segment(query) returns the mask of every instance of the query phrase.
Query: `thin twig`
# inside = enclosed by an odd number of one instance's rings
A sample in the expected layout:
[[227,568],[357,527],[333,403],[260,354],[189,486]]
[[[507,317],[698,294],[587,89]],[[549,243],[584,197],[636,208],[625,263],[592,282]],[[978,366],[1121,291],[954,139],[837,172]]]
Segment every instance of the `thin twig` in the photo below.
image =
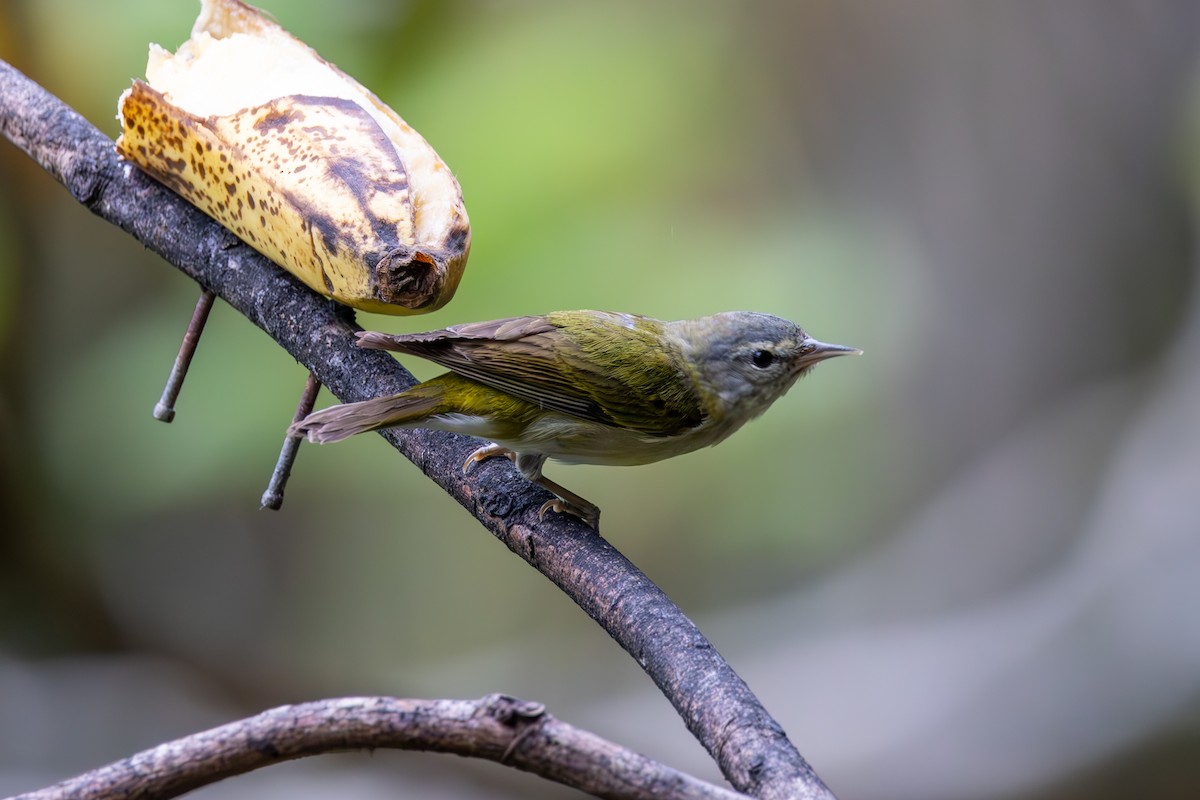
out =
[[[634,657],[661,689],[734,787],[758,798],[829,798],[833,796],[747,686],[689,619],[655,585],[612,546],[583,523],[565,515],[548,515],[540,522],[537,511],[550,495],[524,479],[506,459],[493,459],[464,476],[461,466],[478,442],[448,433],[416,429],[383,431],[382,435],[511,549],[560,587]],[[349,311],[319,297],[181,199],[115,156],[112,142],[79,115],[0,60],[0,131],[67,187],[76,198],[96,214],[118,226],[246,316],[313,373],[336,396],[347,403],[401,391],[416,381],[385,352],[355,348],[353,333],[358,330]]]
[[154,419],[169,423],[173,421],[176,413],[175,406],[200,339],[215,300],[215,295],[207,290],[202,290],[180,346],[160,399],[153,409]]
[[551,717],[541,705],[498,694],[475,700],[418,700],[383,697],[347,698],[278,707],[242,720],[169,742],[55,785],[10,800],[105,800],[118,797],[164,800],[224,779],[277,763],[320,754],[350,750],[400,749],[449,753],[504,763],[597,796],[622,800],[737,800],[745,796],[692,777]]
[[[289,434],[285,434],[281,450],[267,487],[260,501],[260,507],[265,510],[279,510],[282,506],[285,490],[302,441],[301,437]],[[291,422],[298,422],[312,412],[321,384],[310,371],[308,376],[294,415]]]

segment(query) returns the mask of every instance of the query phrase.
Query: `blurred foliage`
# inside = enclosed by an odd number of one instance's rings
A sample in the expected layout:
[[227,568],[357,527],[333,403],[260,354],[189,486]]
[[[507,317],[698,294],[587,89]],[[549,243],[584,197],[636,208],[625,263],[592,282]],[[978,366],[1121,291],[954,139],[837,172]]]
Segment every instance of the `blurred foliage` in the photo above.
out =
[[[1182,127],[1196,52],[1197,15],[1186,1],[1123,5],[984,3],[550,2],[312,0],[267,6],[283,25],[379,94],[431,142],[461,180],[474,230],[472,257],[456,300],[425,319],[360,315],[363,327],[400,332],[518,314],[591,307],[677,318],[742,307],[794,318],[820,338],[865,348],[865,358],[823,367],[721,448],[642,468],[549,467],[548,473],[603,507],[606,535],[708,629],[828,780],[859,788],[858,796],[1012,796],[1037,787],[995,781],[983,767],[942,795],[928,785],[884,791],[887,760],[850,723],[919,746],[929,718],[846,719],[846,735],[811,730],[810,703],[850,704],[863,670],[904,675],[894,658],[837,660],[819,689],[797,682],[808,637],[984,606],[1055,572],[1084,542],[1109,468],[1190,312],[1196,265],[1180,156],[1195,163],[1197,134]],[[508,553],[375,436],[301,451],[283,511],[257,512],[257,504],[303,382],[303,371],[246,321],[218,303],[171,426],[149,417],[194,302],[196,287],[120,232],[92,217],[13,148],[0,144],[0,515],[0,660],[0,719],[22,686],[56,686],[77,673],[38,665],[79,664],[78,679],[115,703],[157,680],[176,688],[160,714],[117,716],[96,698],[87,722],[64,732],[54,701],[28,702],[47,722],[39,732],[0,729],[0,788],[23,789],[269,703],[366,692],[456,697],[506,690],[548,703],[557,715],[626,743],[635,717],[643,749],[704,773],[705,758],[632,663],[553,588]],[[174,48],[189,34],[195,2],[45,0],[0,4],[0,54],[114,136],[116,96],[143,70],[148,41]],[[455,779],[519,796],[566,794],[470,765]],[[1038,774],[1057,781],[1089,760],[1065,753]],[[1135,730],[1089,753],[1097,759],[1141,735]],[[1028,445],[1037,455],[1006,469],[1002,458]],[[361,795],[395,794],[386,780]],[[630,712],[597,721],[597,707]]]

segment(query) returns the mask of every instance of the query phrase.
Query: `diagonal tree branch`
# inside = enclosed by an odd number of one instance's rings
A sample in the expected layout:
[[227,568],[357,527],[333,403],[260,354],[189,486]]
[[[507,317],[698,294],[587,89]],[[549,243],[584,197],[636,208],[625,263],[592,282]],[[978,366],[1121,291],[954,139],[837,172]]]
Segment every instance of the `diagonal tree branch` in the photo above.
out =
[[281,762],[332,752],[384,749],[418,750],[481,758],[509,765],[603,798],[622,800],[736,800],[745,796],[686,775],[554,718],[541,705],[502,695],[492,695],[476,700],[419,700],[384,697],[346,698],[279,707],[248,718],[166,743],[44,789],[17,796],[11,800],[106,800],[119,796],[166,800],[217,781]]
[[[464,476],[461,466],[477,444],[465,437],[420,429],[383,431],[383,437],[475,516],[494,535],[563,590],[633,656],[664,693],[734,787],[759,798],[831,798],[829,791],[787,738],[783,730],[695,625],[640,571],[604,539],[573,517],[552,514],[539,522],[537,509],[550,495],[524,479],[507,460],[491,459]],[[0,132],[28,154],[92,212],[118,226],[242,313],[307,368],[342,401],[351,402],[400,391],[414,383],[413,377],[385,352],[355,348],[353,312],[318,296],[193,207],[116,156],[111,141],[80,116],[9,65],[0,60]]]

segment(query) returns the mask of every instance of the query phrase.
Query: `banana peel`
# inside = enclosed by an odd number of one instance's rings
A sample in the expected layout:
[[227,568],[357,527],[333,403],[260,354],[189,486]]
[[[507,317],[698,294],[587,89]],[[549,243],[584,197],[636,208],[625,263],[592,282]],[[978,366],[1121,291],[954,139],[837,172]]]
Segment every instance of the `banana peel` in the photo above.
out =
[[380,99],[257,10],[237,0],[203,0],[191,37],[174,54],[151,44],[146,82],[138,80],[120,97],[118,153],[170,188],[318,292],[352,307],[376,313],[413,314],[436,310],[452,298],[469,255],[470,227],[459,183],[431,146]]

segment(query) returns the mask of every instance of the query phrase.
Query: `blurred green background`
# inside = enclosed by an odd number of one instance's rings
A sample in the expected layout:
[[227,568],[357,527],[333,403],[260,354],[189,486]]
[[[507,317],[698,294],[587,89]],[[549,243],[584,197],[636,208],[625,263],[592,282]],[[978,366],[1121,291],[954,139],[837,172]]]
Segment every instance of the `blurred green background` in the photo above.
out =
[[[460,178],[473,226],[472,260],[455,301],[426,318],[359,317],[363,327],[399,332],[554,309],[599,308],[678,318],[743,307],[790,317],[821,338],[864,348],[865,358],[825,365],[767,413],[719,448],[636,469],[549,466],[548,473],[604,508],[605,534],[688,612],[749,682],[825,780],[844,798],[1194,797],[1200,783],[1200,358],[1200,298],[1195,281],[1199,4],[1188,2],[682,2],[262,2],[285,27],[378,93],[427,138]],[[305,373],[252,325],[218,302],[171,426],[150,418],[194,301],[197,287],[121,232],[91,216],[13,147],[0,143],[0,794],[34,788],[166,740],[281,703],[356,694],[467,698],[501,690],[546,703],[555,715],[709,779],[720,775],[637,666],[551,585],[506,550],[375,436],[302,451],[281,513],[256,510]],[[114,136],[116,96],[143,71],[149,41],[173,48],[186,39],[198,5],[188,0],[0,2],[0,54]],[[203,797],[571,797],[577,794],[497,766],[416,754],[376,753],[289,764],[201,791]]]

